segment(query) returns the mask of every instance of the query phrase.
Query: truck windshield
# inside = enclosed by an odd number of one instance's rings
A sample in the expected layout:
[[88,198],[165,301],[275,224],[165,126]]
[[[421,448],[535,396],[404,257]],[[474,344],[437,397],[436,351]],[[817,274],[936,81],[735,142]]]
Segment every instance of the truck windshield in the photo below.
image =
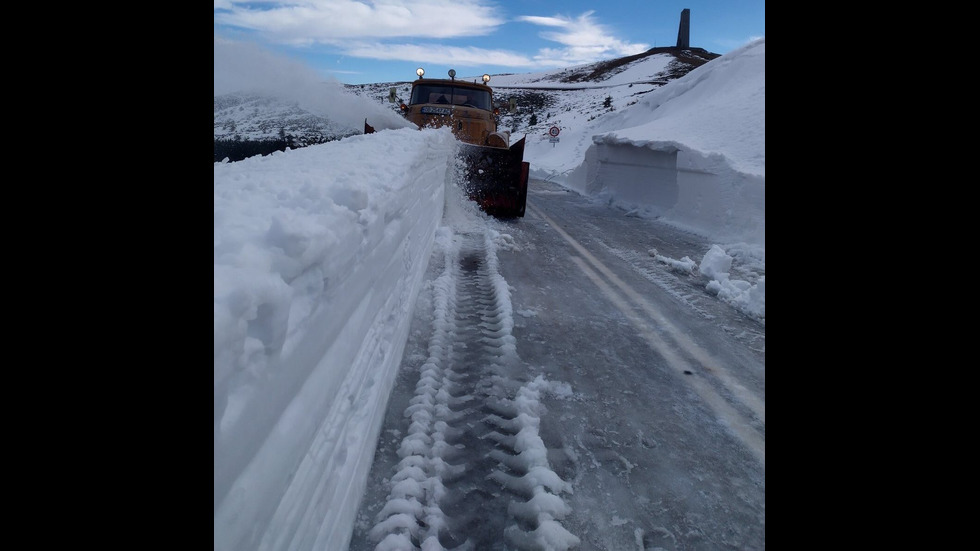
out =
[[491,110],[491,100],[489,91],[472,89],[447,85],[425,84],[419,84],[413,88],[410,102],[412,105],[425,103],[455,105],[474,107],[486,110]]

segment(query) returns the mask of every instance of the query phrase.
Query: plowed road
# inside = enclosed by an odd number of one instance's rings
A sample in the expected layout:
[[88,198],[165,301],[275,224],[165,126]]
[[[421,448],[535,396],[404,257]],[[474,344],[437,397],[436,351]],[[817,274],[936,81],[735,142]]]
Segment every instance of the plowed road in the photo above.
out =
[[668,258],[700,260],[713,243],[655,221],[636,218],[543,181],[531,181],[525,218],[453,229],[453,246],[438,247],[431,258],[407,345],[349,550],[402,549],[763,550],[765,546],[765,327],[709,294],[703,276],[675,271],[649,254],[651,249]]

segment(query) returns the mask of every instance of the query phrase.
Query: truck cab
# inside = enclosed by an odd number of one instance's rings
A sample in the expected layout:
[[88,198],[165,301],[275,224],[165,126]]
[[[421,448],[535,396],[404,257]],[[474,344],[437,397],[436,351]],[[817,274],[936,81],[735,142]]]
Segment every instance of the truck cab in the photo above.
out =
[[469,83],[455,79],[455,70],[449,70],[450,79],[422,79],[423,69],[417,71],[419,78],[413,82],[408,104],[401,104],[400,108],[405,118],[422,128],[427,127],[437,128],[449,125],[458,140],[469,144],[494,147],[508,147],[509,136],[501,135],[497,130],[497,119],[500,110],[494,107],[492,89],[486,84],[490,79],[488,74],[482,76],[483,83]]
[[[491,78],[487,73],[482,76],[483,83],[457,81],[455,70],[449,70],[450,79],[423,79],[424,70],[420,67],[416,72],[419,78],[413,82],[409,102],[400,104],[399,108],[406,119],[416,124],[420,129],[450,127],[457,141],[465,169],[465,176],[460,184],[471,199],[489,214],[501,217],[523,217],[525,213],[529,175],[529,162],[523,160],[526,136],[510,145],[510,132],[497,130],[499,109],[494,107],[492,90],[487,84]],[[372,134],[376,130],[364,119],[364,134]]]

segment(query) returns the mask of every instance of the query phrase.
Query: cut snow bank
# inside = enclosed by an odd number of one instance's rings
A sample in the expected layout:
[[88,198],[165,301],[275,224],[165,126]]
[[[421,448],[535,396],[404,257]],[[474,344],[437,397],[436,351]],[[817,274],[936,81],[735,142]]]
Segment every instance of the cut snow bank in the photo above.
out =
[[661,142],[677,142],[678,149],[699,152],[705,156],[723,153],[731,168],[740,173],[765,177],[765,41],[764,37],[708,62],[658,89],[643,95],[637,104],[599,119],[594,131],[594,141],[610,139],[620,143],[632,141],[640,147]]
[[[264,548],[326,548],[348,541],[408,332],[411,316],[440,220],[457,144],[448,130],[401,129],[350,137],[338,142],[214,165],[214,550],[238,550]],[[379,162],[362,158],[365,141],[370,147]]]
[[536,167],[533,158],[531,165],[534,176],[551,179],[573,190],[648,217],[658,218],[712,239],[735,239],[762,246],[765,242],[765,41],[764,37],[706,63],[686,75],[642,96],[636,104],[601,117],[573,147],[583,148],[581,164],[564,171],[548,173],[545,167]]
[[765,177],[736,171],[724,156],[716,153],[706,154],[688,149],[682,144],[670,141],[659,142],[622,139],[614,134],[593,137],[594,144],[586,151],[584,163],[571,174],[567,184],[582,193],[648,218],[658,218],[675,226],[715,240],[733,240],[765,246]]

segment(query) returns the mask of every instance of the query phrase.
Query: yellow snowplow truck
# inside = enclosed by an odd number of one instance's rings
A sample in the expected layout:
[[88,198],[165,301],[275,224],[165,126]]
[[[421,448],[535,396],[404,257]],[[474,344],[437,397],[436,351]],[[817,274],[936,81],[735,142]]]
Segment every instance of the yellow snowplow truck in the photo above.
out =
[[[466,181],[461,183],[469,197],[476,202],[484,212],[497,217],[523,217],[525,213],[529,166],[523,159],[526,135],[514,144],[510,144],[510,132],[497,130],[498,108],[494,106],[492,89],[487,85],[491,77],[487,74],[482,75],[482,83],[458,81],[454,70],[449,71],[449,79],[423,79],[424,70],[420,67],[416,72],[419,78],[413,82],[409,102],[399,105],[403,116],[421,128],[449,126],[460,144],[461,153],[466,173]],[[365,134],[374,133],[374,128],[365,120]]]

